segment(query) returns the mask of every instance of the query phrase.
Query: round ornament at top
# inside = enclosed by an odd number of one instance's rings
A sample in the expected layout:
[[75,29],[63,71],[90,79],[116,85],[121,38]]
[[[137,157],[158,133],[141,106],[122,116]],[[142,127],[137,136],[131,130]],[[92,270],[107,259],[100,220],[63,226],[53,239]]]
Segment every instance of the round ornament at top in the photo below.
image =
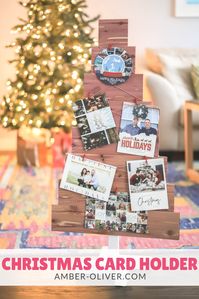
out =
[[104,84],[111,85],[116,85],[121,84],[128,80],[134,70],[133,69],[133,64],[132,57],[128,54],[126,50],[116,47],[114,47],[109,49],[107,48],[102,49],[101,51],[96,57],[94,61],[94,71],[98,79],[104,83]]

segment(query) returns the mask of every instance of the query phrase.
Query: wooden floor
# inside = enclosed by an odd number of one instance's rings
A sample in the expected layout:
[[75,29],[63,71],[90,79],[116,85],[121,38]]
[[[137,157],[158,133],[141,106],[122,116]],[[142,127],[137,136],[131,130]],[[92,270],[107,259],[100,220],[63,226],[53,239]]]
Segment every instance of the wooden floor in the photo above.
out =
[[144,298],[151,299],[185,299],[199,298],[199,287],[0,287],[0,299],[22,299],[26,298],[53,299],[99,299],[97,298],[104,299],[146,299]]

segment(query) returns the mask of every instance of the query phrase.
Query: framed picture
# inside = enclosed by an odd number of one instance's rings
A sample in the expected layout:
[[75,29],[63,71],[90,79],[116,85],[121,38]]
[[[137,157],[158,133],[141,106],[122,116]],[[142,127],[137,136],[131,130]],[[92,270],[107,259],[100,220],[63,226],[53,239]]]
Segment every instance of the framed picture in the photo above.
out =
[[178,17],[199,17],[199,0],[175,0],[175,16]]

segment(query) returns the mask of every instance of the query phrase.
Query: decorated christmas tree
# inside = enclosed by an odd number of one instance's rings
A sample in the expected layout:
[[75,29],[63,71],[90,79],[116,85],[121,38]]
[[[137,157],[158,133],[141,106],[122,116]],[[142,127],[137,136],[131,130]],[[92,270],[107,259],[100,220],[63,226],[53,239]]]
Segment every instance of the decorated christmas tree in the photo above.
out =
[[17,129],[23,126],[34,128],[46,128],[48,129],[57,127],[62,128],[66,131],[70,128],[73,119],[72,104],[81,94],[83,73],[90,69],[89,58],[90,60],[90,48],[93,43],[91,23],[96,19],[89,19],[87,15],[84,11],[86,4],[84,0],[31,0],[19,3],[27,9],[27,20],[20,19],[21,24],[14,27],[13,31],[19,35],[12,44],[7,47],[15,47],[16,57],[10,62],[16,64],[16,76],[14,80],[7,80],[8,94],[1,102],[0,112],[2,126]]

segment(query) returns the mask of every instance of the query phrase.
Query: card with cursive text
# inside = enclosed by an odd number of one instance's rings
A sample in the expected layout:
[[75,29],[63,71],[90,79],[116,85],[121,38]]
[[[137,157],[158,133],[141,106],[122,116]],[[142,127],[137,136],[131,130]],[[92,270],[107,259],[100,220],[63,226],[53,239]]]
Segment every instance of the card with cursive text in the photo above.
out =
[[141,160],[127,161],[128,182],[129,186],[129,190],[131,203],[131,207],[132,211],[149,210],[155,210],[168,209],[168,201],[167,188],[165,175],[164,158],[156,158],[158,159]]

